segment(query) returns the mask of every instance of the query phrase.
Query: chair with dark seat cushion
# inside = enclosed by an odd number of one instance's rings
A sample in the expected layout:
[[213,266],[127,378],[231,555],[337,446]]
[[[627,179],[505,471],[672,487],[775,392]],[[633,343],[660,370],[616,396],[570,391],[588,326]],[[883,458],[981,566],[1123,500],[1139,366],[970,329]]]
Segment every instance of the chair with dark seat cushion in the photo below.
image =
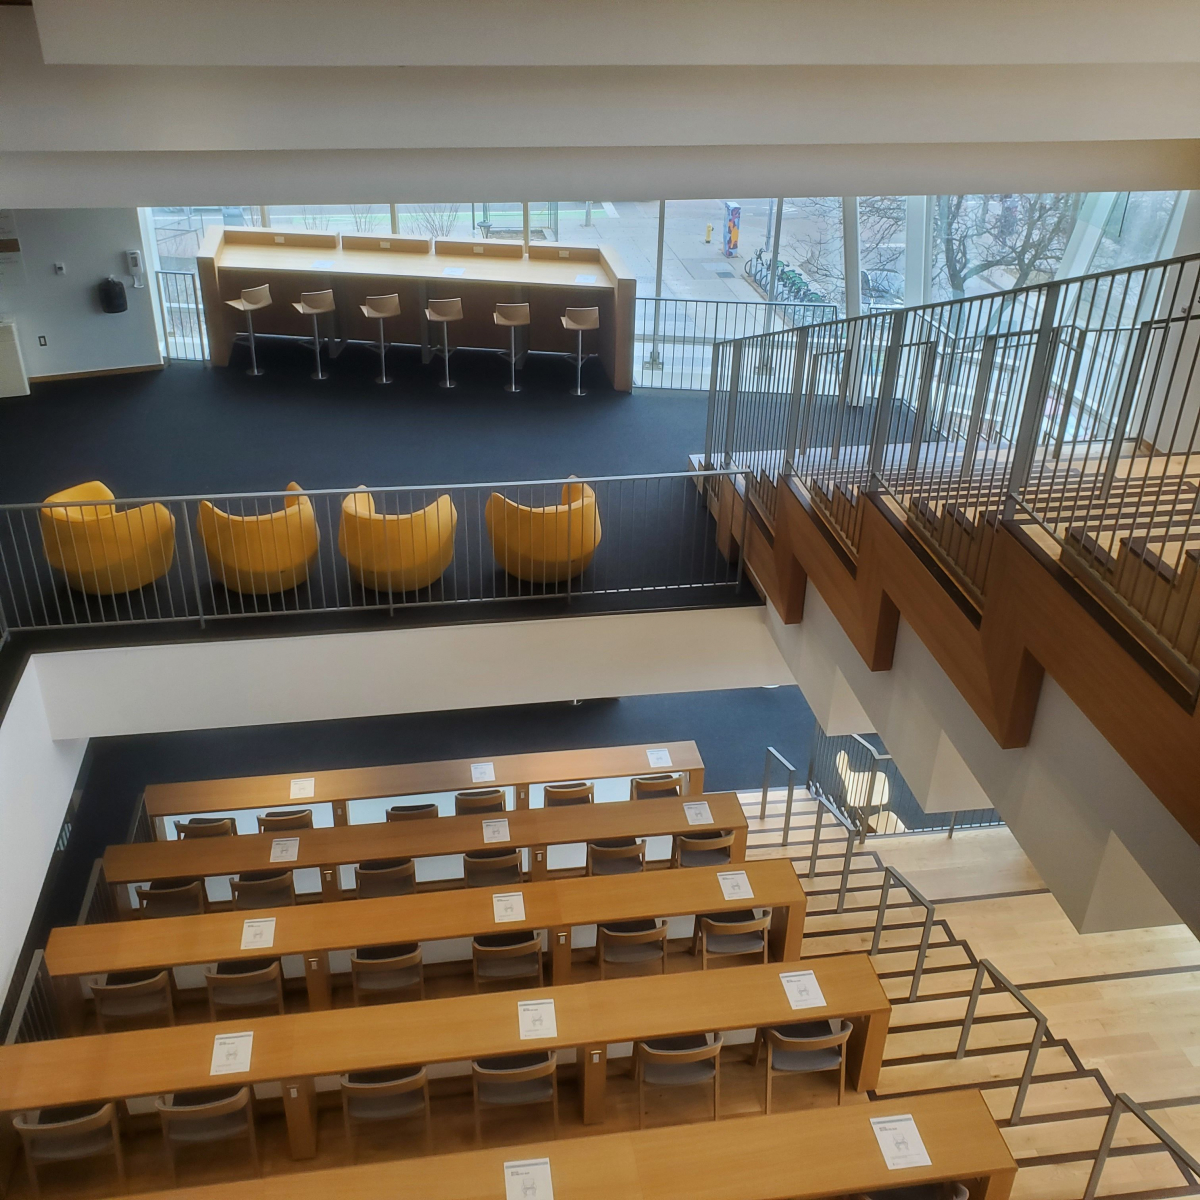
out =
[[313,814],[311,809],[297,809],[274,811],[258,816],[257,821],[259,833],[309,829],[313,829]]
[[643,871],[645,863],[645,845],[636,838],[618,838],[594,841],[587,844],[586,870],[588,875],[625,875]]
[[230,836],[236,833],[235,821],[231,818],[210,818],[196,816],[187,821],[175,821],[176,835],[181,839],[226,836]]
[[268,870],[243,872],[230,882],[234,909],[242,910],[293,906],[296,902],[293,873],[289,870],[272,869]]
[[530,986],[540,986],[545,982],[541,933],[535,931],[477,935],[472,942],[472,960],[474,989],[478,992],[483,984]]
[[525,880],[521,849],[470,850],[463,855],[465,884],[469,887],[506,887],[522,884]]
[[481,1109],[487,1106],[521,1106],[548,1103],[552,1105],[554,1138],[557,1138],[559,1125],[556,1051],[540,1051],[523,1054],[477,1060],[472,1063],[472,1077],[476,1141],[482,1142]]
[[765,1113],[772,1112],[773,1077],[778,1074],[809,1074],[830,1071],[838,1071],[838,1105],[843,1101],[845,1078],[845,1046],[853,1030],[852,1022],[842,1019],[791,1024],[757,1030],[751,1063],[756,1066],[764,1045],[769,1049],[766,1062]]
[[503,812],[506,808],[506,794],[503,788],[493,787],[489,788],[469,789],[455,793],[455,814],[459,816]]
[[415,989],[418,999],[425,999],[422,951],[418,943],[363,947],[355,950],[351,957],[351,971],[354,1001],[356,1005],[397,999],[397,993],[412,993]]
[[151,919],[163,917],[197,915],[206,911],[207,899],[203,880],[165,880],[153,881],[144,887],[138,885],[135,889],[139,904],[138,915]]
[[731,863],[731,851],[734,839],[733,831],[712,831],[683,835],[676,835],[673,840],[672,866],[685,868],[723,866]]
[[394,822],[430,818],[435,818],[440,815],[437,803],[422,803],[413,805],[397,805],[388,808],[385,813],[386,821]]
[[357,896],[362,899],[412,894],[416,890],[415,863],[410,857],[397,859],[375,860],[360,863],[355,868]]
[[52,1163],[83,1160],[110,1155],[114,1157],[120,1190],[125,1189],[125,1171],[116,1106],[111,1103],[50,1107],[13,1116],[13,1124],[21,1138],[31,1190],[35,1197],[40,1195],[38,1168]]
[[666,923],[660,925],[653,917],[600,924],[597,928],[596,954],[600,978],[605,979],[611,972],[607,969],[613,965],[634,968],[637,973],[666,973]]
[[583,781],[545,785],[543,790],[544,806],[550,808],[594,803],[594,785]]
[[675,1087],[712,1086],[714,1121],[718,1116],[719,1100],[721,1036],[719,1032],[713,1035],[695,1034],[644,1041],[635,1043],[635,1072],[638,1090],[639,1128],[644,1128],[646,1087]]
[[354,1162],[356,1155],[355,1131],[358,1125],[403,1120],[416,1116],[423,1116],[425,1149],[428,1154],[432,1149],[431,1107],[426,1068],[408,1066],[348,1073],[340,1077],[343,1116],[350,1161]]
[[771,919],[770,909],[760,918],[751,910],[697,915],[692,952],[699,950],[703,969],[708,969],[709,958],[757,955],[764,964],[767,960],[768,946],[767,932]]
[[632,778],[630,785],[630,800],[656,799],[683,796],[682,776],[669,773],[659,773]]
[[251,959],[216,963],[214,969],[205,971],[205,983],[209,1001],[210,1019],[216,1021],[225,1009],[239,1010],[266,1009],[278,1014],[284,1014],[284,1004],[281,963],[274,959]]
[[961,1184],[951,1182],[909,1186],[872,1192],[868,1195],[854,1198],[854,1200],[969,1200],[968,1188]]
[[115,1024],[124,1027],[131,1023],[142,1027],[173,1026],[175,1022],[170,971],[136,971],[107,972],[103,985],[93,984],[91,988],[98,1028],[101,1033],[110,1032]]
[[184,1146],[205,1146],[246,1137],[256,1174],[260,1171],[254,1116],[252,1088],[248,1087],[233,1087],[182,1091],[156,1098],[155,1105],[160,1117],[165,1155],[173,1185],[177,1180],[177,1152]]

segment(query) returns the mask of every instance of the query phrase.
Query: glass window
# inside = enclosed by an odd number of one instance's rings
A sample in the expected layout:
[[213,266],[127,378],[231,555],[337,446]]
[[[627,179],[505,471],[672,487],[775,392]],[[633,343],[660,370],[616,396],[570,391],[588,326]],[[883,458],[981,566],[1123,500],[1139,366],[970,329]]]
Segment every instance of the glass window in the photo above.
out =
[[904,302],[906,198],[902,196],[864,196],[858,198],[858,212],[862,309],[864,313],[902,307]]
[[[841,198],[837,197],[801,197],[785,199],[782,219],[776,300],[808,304],[825,303],[836,305],[840,316],[845,314],[845,271]],[[754,275],[765,295],[769,269],[769,257],[763,254],[754,267]]]
[[388,204],[367,204],[361,205],[346,204],[342,205],[273,205],[269,207],[271,228],[287,228],[308,230],[355,233],[390,232],[390,215]]
[[762,300],[762,295],[745,268],[756,251],[765,245],[774,202],[766,199],[719,200],[671,200],[666,203],[663,279],[663,296],[711,300]]
[[1154,261],[1162,256],[1165,235],[1181,192],[1132,192],[1118,195],[1111,209],[1088,272],[1107,271]]

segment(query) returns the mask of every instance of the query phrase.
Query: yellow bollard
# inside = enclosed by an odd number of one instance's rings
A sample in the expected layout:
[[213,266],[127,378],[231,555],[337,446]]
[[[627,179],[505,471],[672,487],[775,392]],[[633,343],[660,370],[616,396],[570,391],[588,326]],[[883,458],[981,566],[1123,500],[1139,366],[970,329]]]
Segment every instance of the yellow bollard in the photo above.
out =
[[710,244],[712,239],[713,225],[709,222],[706,226],[705,244]]

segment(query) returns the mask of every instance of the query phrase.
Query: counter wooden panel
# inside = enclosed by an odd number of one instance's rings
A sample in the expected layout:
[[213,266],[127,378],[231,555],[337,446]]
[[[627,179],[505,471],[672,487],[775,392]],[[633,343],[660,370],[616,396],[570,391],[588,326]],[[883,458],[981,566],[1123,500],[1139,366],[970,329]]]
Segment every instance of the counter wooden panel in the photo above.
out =
[[[722,867],[647,872],[640,875],[552,880],[521,885],[526,917],[521,923],[495,924],[491,888],[477,888],[386,898],[347,901],[272,910],[276,923],[272,955],[304,954],[311,1009],[330,1007],[327,952],[365,946],[466,937],[500,931],[549,929],[554,983],[568,983],[571,975],[570,929],[606,921],[677,916],[744,909],[747,901],[725,901],[717,876]],[[110,971],[147,969],[262,957],[262,949],[240,949],[243,922],[254,913],[222,912],[203,915],[55,928],[44,952],[49,975],[65,979]],[[792,962],[800,957],[806,902],[805,893],[790,861],[778,859],[743,864],[754,893],[753,906],[773,908],[770,949],[774,959]]]
[[[227,837],[110,845],[103,858],[106,880],[114,886],[164,879],[233,875],[250,870],[321,868],[325,899],[342,899],[336,866],[389,857],[432,857],[506,845],[531,849],[531,874],[534,879],[547,877],[546,846],[628,836],[649,837],[719,828],[735,830],[734,861],[744,861],[747,823],[736,793],[728,792],[704,796],[714,820],[711,826],[689,826],[681,798],[507,811],[510,838],[508,843],[484,843],[482,816],[443,817],[399,823],[382,823]],[[298,838],[298,858],[290,864],[271,864],[271,845],[278,836]]]
[[[214,1085],[209,1072],[214,1036],[252,1030],[254,1037],[250,1071],[216,1078],[219,1083],[283,1082],[284,1094],[311,1095],[313,1077],[393,1065],[463,1061],[536,1049],[578,1047],[581,1064],[585,1123],[596,1123],[603,1115],[607,1045],[640,1039],[840,1017],[853,1019],[856,1028],[847,1046],[847,1083],[862,1092],[876,1087],[891,1007],[867,954],[804,959],[803,968],[814,970],[827,1006],[793,1012],[779,981],[779,963],[381,1005],[62,1039],[0,1048],[0,1112],[157,1094]],[[558,1036],[529,1042],[519,1039],[517,1002],[534,998],[554,999]],[[294,1157],[315,1153],[312,1105],[284,1103]]]
[[[143,796],[148,816],[155,822],[167,817],[259,808],[293,808],[328,803],[333,805],[335,824],[347,824],[345,803],[350,800],[421,795],[469,789],[481,786],[514,786],[517,808],[527,808],[529,785],[653,774],[659,769],[649,767],[648,750],[668,749],[675,772],[683,772],[688,793],[703,792],[704,764],[694,740],[532,753],[370,767],[148,785]],[[297,778],[313,778],[315,795],[305,800],[290,799],[291,781]],[[496,779],[484,785],[472,782],[471,765],[487,761],[493,763]]]

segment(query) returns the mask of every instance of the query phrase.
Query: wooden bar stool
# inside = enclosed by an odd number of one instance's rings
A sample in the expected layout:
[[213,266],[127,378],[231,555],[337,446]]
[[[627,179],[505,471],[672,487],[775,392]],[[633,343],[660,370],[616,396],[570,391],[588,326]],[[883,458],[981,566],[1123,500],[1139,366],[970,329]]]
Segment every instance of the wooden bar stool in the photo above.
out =
[[251,366],[245,373],[250,376],[261,376],[265,372],[257,366],[255,339],[252,316],[253,311],[270,306],[272,302],[269,285],[265,284],[254,288],[243,289],[239,298],[225,301],[227,305],[245,314],[247,323],[247,334],[251,357]]
[[399,316],[401,312],[398,294],[383,296],[369,296],[360,308],[365,317],[379,320],[379,330],[380,376],[374,381],[378,384],[387,384],[392,382],[386,371],[386,352],[387,346],[384,335],[384,322],[387,318]]
[[449,299],[429,299],[425,314],[429,323],[441,323],[443,327],[443,344],[441,348],[435,347],[435,352],[443,357],[445,366],[445,378],[439,381],[439,386],[448,389],[456,386],[455,382],[450,378],[449,361],[451,350],[449,343],[448,327],[449,323],[463,319],[462,302],[460,297]]
[[569,394],[577,396],[587,395],[581,386],[581,369],[584,358],[582,347],[582,335],[585,330],[594,330],[599,328],[599,308],[567,308],[561,320],[564,328],[577,333],[577,353],[573,356],[568,355],[568,360],[573,357],[577,370],[576,388]]
[[515,336],[517,327],[528,327],[530,323],[530,311],[528,303],[497,303],[493,316],[494,322],[497,326],[507,326],[510,331],[510,350],[502,354],[510,363],[510,382],[503,387],[512,394],[521,390],[516,381],[516,351]]
[[334,293],[331,289],[318,292],[302,293],[300,302],[294,302],[293,306],[298,313],[311,316],[313,324],[313,344],[315,369],[310,377],[315,380],[324,380],[328,378],[328,373],[322,370],[320,354],[320,340],[318,319],[321,314],[335,311]]

